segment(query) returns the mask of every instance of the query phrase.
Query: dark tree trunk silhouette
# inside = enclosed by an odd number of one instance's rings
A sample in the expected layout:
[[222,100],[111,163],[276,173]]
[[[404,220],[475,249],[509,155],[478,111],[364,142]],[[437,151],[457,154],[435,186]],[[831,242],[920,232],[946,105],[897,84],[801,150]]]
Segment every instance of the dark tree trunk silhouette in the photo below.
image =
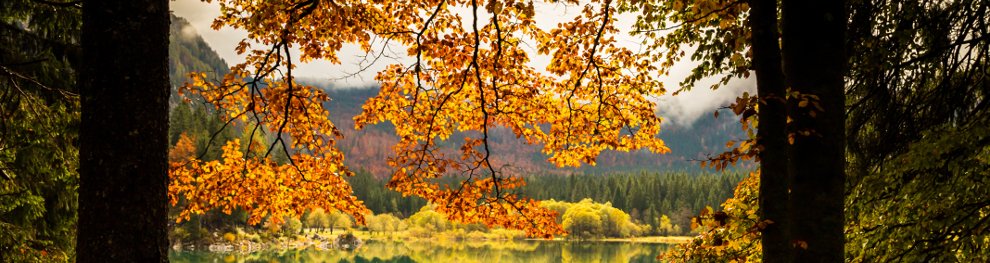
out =
[[166,262],[168,241],[166,236],[167,216],[167,134],[169,85],[167,68],[169,17],[168,0],[136,1],[86,1],[83,6],[83,32],[81,44],[84,51],[79,80],[81,98],[79,215],[77,245],[77,262]]
[[761,211],[761,220],[773,221],[762,232],[763,262],[783,262],[790,258],[790,237],[788,181],[789,181],[786,132],[787,106],[785,100],[786,89],[781,64],[776,0],[751,0],[750,5],[749,25],[752,33],[753,68],[756,74],[759,103],[757,141],[761,148],[759,153],[761,174],[759,203]]
[[[847,16],[845,1],[825,1],[785,0],[782,4],[782,43],[783,65],[787,86],[802,95],[790,98],[789,109],[792,120],[792,130],[796,132],[791,159],[792,178],[791,193],[791,236],[797,246],[794,250],[793,262],[840,262],[844,260],[844,217],[845,143],[844,78],[846,59],[844,50]],[[814,105],[814,100],[807,95],[817,96],[820,110]],[[811,100],[805,104],[799,103],[803,99]]]

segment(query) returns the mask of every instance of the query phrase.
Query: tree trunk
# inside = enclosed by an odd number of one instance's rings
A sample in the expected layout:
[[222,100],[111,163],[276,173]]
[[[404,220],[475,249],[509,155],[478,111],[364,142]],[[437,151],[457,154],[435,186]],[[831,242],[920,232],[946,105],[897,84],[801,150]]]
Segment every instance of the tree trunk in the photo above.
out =
[[85,1],[83,8],[83,31],[81,44],[84,51],[79,80],[81,100],[79,212],[77,246],[77,262],[167,262],[167,232],[167,139],[169,83],[167,70],[169,15],[167,0],[136,1]]
[[[794,251],[794,262],[841,262],[844,258],[844,218],[843,214],[845,169],[845,145],[844,76],[846,59],[844,49],[846,18],[845,1],[826,1],[784,0],[782,8],[782,42],[784,69],[788,86],[802,95],[790,99],[790,113],[793,119],[792,126],[796,132],[791,159],[793,175],[791,192],[792,224],[791,233],[797,247]],[[815,99],[807,96],[812,95],[819,97],[820,111],[814,104]],[[805,104],[799,102],[804,99],[810,100]]]
[[790,258],[789,200],[788,187],[789,181],[786,130],[787,107],[785,100],[786,93],[781,63],[777,15],[777,0],[751,0],[749,22],[752,34],[753,68],[756,74],[759,103],[757,142],[760,147],[760,189],[759,202],[762,220],[773,221],[762,232],[763,262],[783,262]]

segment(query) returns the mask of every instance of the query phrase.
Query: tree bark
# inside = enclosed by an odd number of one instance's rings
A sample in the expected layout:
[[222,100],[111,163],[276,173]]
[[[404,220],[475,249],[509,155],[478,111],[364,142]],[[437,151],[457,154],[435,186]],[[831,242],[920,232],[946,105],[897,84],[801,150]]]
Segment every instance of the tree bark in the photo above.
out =
[[761,220],[773,221],[762,232],[763,261],[768,263],[777,262],[784,262],[791,257],[788,186],[789,182],[786,127],[787,107],[785,100],[786,91],[781,63],[776,0],[751,0],[749,22],[752,34],[753,68],[756,74],[757,88],[759,103],[757,142],[760,148],[759,154],[760,162],[760,191],[759,200]]
[[[844,49],[845,28],[847,17],[845,1],[826,1],[784,0],[782,7],[782,35],[783,65],[787,85],[802,95],[790,99],[790,114],[793,120],[792,127],[797,133],[792,147],[791,166],[793,174],[791,193],[792,222],[791,235],[798,247],[794,249],[794,262],[840,262],[844,260],[844,218],[843,213],[845,169],[845,141],[844,78],[846,59]],[[820,111],[814,104],[812,99],[802,107],[799,101],[811,95],[819,97]]]
[[135,1],[86,1],[83,7],[83,32],[81,41],[83,52],[79,81],[81,99],[79,215],[77,245],[77,262],[167,262],[166,214],[167,210],[167,140],[169,83],[167,70],[169,15],[167,0]]

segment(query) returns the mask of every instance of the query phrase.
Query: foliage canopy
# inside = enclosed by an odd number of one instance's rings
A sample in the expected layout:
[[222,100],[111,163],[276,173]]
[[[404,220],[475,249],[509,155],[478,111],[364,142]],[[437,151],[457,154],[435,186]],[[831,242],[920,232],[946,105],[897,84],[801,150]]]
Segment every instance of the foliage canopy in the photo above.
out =
[[[615,22],[616,3],[611,1],[565,2],[582,8],[578,16],[549,30],[536,26],[533,2],[425,1],[228,1],[220,1],[222,15],[215,20],[213,28],[228,26],[247,30],[250,34],[236,49],[247,56],[246,62],[233,66],[224,79],[214,82],[202,74],[192,74],[194,81],[183,88],[217,107],[230,125],[252,125],[252,132],[273,132],[276,139],[260,154],[238,152],[239,141],[227,142],[222,161],[201,162],[195,159],[173,163],[170,197],[174,205],[181,197],[189,201],[182,218],[213,208],[247,207],[255,223],[265,216],[297,215],[312,207],[343,210],[362,222],[367,209],[353,196],[342,176],[351,175],[334,143],[340,132],[327,120],[323,102],[329,98],[317,88],[297,84],[292,74],[293,62],[325,59],[339,64],[338,51],[344,44],[354,43],[373,56],[376,41],[397,43],[408,48],[405,53],[416,60],[413,64],[392,64],[375,78],[383,85],[379,94],[365,103],[363,112],[354,118],[358,127],[388,121],[394,124],[400,140],[389,163],[395,168],[389,187],[403,193],[420,196],[433,203],[450,219],[526,230],[529,235],[547,237],[563,233],[552,212],[510,190],[523,184],[523,180],[489,158],[488,129],[497,126],[507,127],[529,143],[542,144],[550,162],[562,166],[593,165],[600,151],[648,149],[659,154],[670,151],[657,136],[661,122],[649,97],[664,94],[664,88],[651,76],[657,69],[649,57],[617,45]],[[460,155],[442,151],[441,142],[458,132],[469,135],[460,146]],[[530,55],[551,55],[552,61],[543,72],[530,64]],[[441,185],[432,179],[451,174],[467,175],[466,179],[455,185]],[[267,159],[275,149],[290,153],[289,164],[278,164]],[[526,45],[535,46],[537,52],[527,52]],[[292,48],[302,51],[293,57]],[[242,142],[253,147],[256,141]]]

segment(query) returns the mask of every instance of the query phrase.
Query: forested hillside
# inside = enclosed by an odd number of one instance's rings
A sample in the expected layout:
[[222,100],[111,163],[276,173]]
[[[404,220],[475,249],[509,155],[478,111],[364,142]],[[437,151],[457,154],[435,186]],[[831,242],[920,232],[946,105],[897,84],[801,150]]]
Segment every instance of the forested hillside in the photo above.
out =
[[[183,85],[188,79],[188,74],[192,72],[200,72],[205,73],[212,77],[218,76],[222,76],[229,71],[228,65],[202,38],[189,23],[183,18],[171,15],[169,55],[169,65],[170,81],[175,92],[175,87]],[[171,98],[173,102],[180,98],[173,93]]]
[[[659,155],[644,151],[623,152],[607,151],[598,157],[596,166],[584,166],[580,168],[558,168],[546,162],[547,156],[541,152],[541,146],[525,144],[525,140],[517,138],[509,129],[499,127],[491,130],[491,141],[496,163],[503,164],[521,174],[538,174],[601,173],[653,171],[677,171],[706,172],[699,167],[698,161],[727,150],[726,141],[746,139],[745,134],[737,120],[725,113],[722,118],[715,118],[711,115],[703,116],[690,126],[679,126],[671,122],[664,124],[660,137],[671,149],[671,153]],[[331,100],[327,105],[331,120],[343,131],[344,137],[338,144],[347,157],[345,163],[357,169],[364,169],[379,177],[390,174],[390,168],[387,164],[387,157],[393,155],[392,145],[400,141],[389,122],[354,131],[354,122],[352,118],[361,112],[361,105],[369,98],[377,94],[377,87],[347,88],[336,87],[328,82],[315,79],[306,79],[301,82],[316,86],[328,92]],[[447,141],[448,148],[463,140],[463,134],[456,134]],[[752,164],[741,164],[742,168],[750,168]]]
[[[208,149],[207,158],[219,158],[219,146],[227,140],[239,135],[240,131],[229,128],[221,130],[224,123],[201,103],[194,103],[200,101],[196,96],[186,96],[191,102],[182,102],[183,97],[176,93],[179,86],[183,85],[190,80],[188,74],[192,72],[202,72],[211,77],[221,76],[229,71],[227,64],[202,38],[185,19],[172,15],[169,38],[170,42],[169,49],[170,54],[169,65],[170,80],[172,85],[169,137],[169,145],[175,145],[184,132],[193,144],[188,146],[198,150]],[[205,148],[213,134],[217,132],[213,147]]]

